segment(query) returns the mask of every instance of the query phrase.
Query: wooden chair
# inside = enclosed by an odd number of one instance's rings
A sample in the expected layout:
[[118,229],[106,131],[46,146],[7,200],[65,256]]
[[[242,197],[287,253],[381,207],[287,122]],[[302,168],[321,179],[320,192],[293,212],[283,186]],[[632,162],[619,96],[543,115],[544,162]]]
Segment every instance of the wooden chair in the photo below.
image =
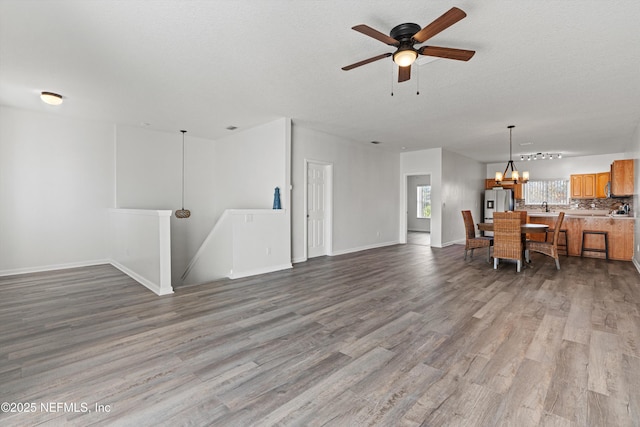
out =
[[467,253],[470,249],[472,259],[474,249],[487,247],[488,253],[487,262],[490,262],[491,254],[491,250],[490,248],[493,244],[493,237],[476,237],[475,226],[472,216],[471,211],[467,210],[463,210],[462,213],[466,232],[465,249],[465,261],[467,258]]
[[521,230],[522,216],[520,212],[495,212],[493,217],[494,223],[494,269],[498,268],[499,259],[507,259],[516,260],[517,264],[517,272],[521,272],[523,253],[523,242],[521,234]]
[[[551,242],[543,241],[538,241],[528,240],[526,243],[525,256],[528,263],[530,259],[530,252],[537,252],[551,257],[555,259],[557,269],[560,270],[559,256],[558,251],[558,244],[560,233],[556,231],[553,235],[553,239]],[[564,212],[560,212],[554,227],[555,230],[560,230],[565,214]]]

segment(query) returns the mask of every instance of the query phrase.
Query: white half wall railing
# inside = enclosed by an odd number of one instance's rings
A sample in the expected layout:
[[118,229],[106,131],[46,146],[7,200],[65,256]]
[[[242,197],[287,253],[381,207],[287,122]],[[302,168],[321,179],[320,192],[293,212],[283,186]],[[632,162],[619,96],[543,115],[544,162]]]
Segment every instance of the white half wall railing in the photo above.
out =
[[172,214],[172,210],[110,209],[110,247],[111,263],[116,267],[158,295],[164,295],[173,293],[171,281],[171,259],[170,218]]
[[288,230],[289,224],[286,210],[258,209],[227,209],[220,217],[188,265],[182,276],[182,284],[187,285],[200,284],[226,277],[233,279],[292,268]]

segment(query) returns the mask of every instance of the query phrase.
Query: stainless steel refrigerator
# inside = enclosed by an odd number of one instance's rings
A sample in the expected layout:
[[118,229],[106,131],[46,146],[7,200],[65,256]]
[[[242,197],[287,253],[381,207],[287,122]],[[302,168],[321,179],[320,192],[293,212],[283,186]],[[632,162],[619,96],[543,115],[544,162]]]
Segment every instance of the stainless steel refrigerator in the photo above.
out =
[[[492,189],[490,190],[485,190],[484,207],[484,222],[493,222],[493,216],[494,212],[514,211],[514,197],[513,190],[507,189]],[[493,232],[485,232],[485,235],[492,236]]]

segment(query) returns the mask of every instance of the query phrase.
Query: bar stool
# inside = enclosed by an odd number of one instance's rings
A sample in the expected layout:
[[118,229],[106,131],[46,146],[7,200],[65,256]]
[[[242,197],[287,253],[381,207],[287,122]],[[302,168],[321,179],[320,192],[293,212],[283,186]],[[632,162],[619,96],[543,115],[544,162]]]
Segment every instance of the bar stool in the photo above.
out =
[[[605,259],[608,260],[608,232],[604,231],[583,230],[582,236],[581,253],[582,258],[585,251],[592,252],[601,252],[605,253]],[[600,235],[604,236],[604,249],[596,248],[591,248],[585,247],[585,236],[590,234],[595,235]]]
[[[566,251],[564,255],[568,256],[568,234],[567,229],[561,229],[559,232],[561,236],[564,232],[564,244],[560,243],[561,241],[559,236],[557,248],[559,249],[557,250],[561,250]],[[545,238],[545,242],[549,241],[548,240],[548,233],[555,233],[555,229],[554,228],[550,228],[546,230]]]

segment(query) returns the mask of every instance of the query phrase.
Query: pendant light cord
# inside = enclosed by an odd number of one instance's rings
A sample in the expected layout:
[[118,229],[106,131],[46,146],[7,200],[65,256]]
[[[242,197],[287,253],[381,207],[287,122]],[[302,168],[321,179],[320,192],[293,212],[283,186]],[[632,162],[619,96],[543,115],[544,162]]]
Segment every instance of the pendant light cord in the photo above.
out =
[[185,164],[185,148],[184,139],[185,133],[188,131],[184,130],[181,130],[182,134],[182,210],[184,210],[184,184],[185,178],[184,180],[185,174],[184,175]]
[[512,130],[514,126],[512,125],[509,126],[510,136],[510,156],[509,160],[512,161]]

